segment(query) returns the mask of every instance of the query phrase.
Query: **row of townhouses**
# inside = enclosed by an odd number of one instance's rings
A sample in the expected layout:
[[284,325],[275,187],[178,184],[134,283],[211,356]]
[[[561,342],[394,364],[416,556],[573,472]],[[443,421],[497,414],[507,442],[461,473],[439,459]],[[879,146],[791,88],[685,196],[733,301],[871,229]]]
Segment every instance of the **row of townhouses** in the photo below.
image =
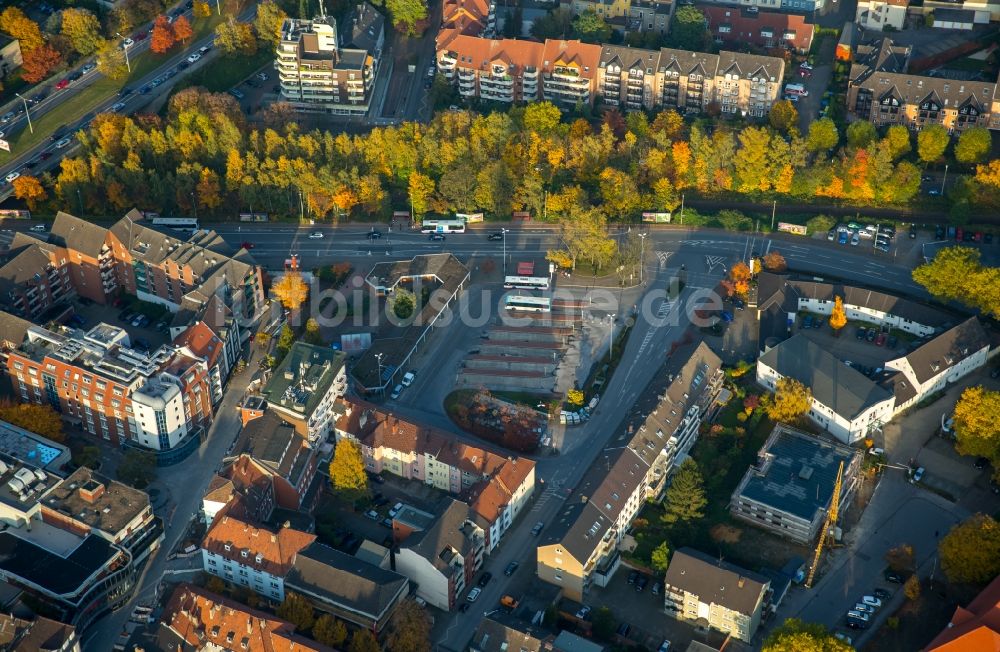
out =
[[[9,590],[26,595],[64,623],[82,631],[102,615],[128,602],[144,563],[163,539],[163,522],[153,514],[148,495],[82,466],[65,478],[58,471],[70,457],[65,447],[0,421],[0,559],[0,574]],[[33,637],[30,624],[17,625],[17,636]],[[62,640],[72,649],[75,638],[66,632]],[[43,649],[27,647],[13,646],[17,649]],[[37,631],[58,629],[45,626]]]
[[456,85],[461,96],[508,103],[547,100],[566,108],[582,105],[598,105],[626,110],[652,110],[672,108],[685,112],[699,113],[716,104],[722,112],[760,117],[767,114],[772,104],[780,98],[786,63],[781,58],[724,51],[714,54],[671,49],[650,50],[612,45],[594,45],[572,40],[547,40],[543,43],[510,39],[487,39],[465,35],[453,30],[441,30],[437,42],[437,63],[439,72]]
[[583,602],[592,585],[606,586],[621,564],[619,548],[633,519],[647,499],[658,500],[665,490],[672,470],[684,460],[696,440],[702,421],[713,418],[719,405],[726,402],[728,393],[722,386],[724,376],[719,357],[703,342],[678,346],[670,355],[657,376],[630,410],[634,418],[619,434],[612,437],[568,498],[562,509],[543,533],[537,549],[537,575],[543,580],[561,588],[564,597]]
[[[161,464],[175,463],[197,448],[212,420],[214,407],[221,401],[225,385],[237,363],[246,334],[240,324],[257,317],[264,309],[262,272],[245,250],[233,251],[213,231],[197,231],[189,237],[151,227],[139,211],[133,211],[107,229],[60,211],[45,241],[18,232],[0,268],[0,336],[3,367],[20,401],[52,405],[68,423],[108,442],[156,451]],[[166,307],[169,314],[163,324],[173,340],[154,349],[140,339],[134,341],[125,328],[101,322],[85,330],[74,326],[74,299],[110,306],[128,295]]]
[[[779,378],[792,377],[812,390],[812,404],[808,417],[843,443],[852,444],[877,431],[894,416],[986,364],[990,350],[990,338],[976,316],[958,320],[950,313],[909,300],[865,289],[810,280],[796,280],[783,275],[764,273],[759,276],[757,309],[761,322],[761,342],[765,344],[756,366],[757,382],[773,391]],[[874,378],[864,375],[846,361],[839,359],[804,331],[790,335],[790,329],[800,311],[823,315],[831,314],[836,297],[841,297],[848,320],[865,322],[884,330],[897,329],[920,337],[916,347],[898,358],[886,361],[882,370]]]

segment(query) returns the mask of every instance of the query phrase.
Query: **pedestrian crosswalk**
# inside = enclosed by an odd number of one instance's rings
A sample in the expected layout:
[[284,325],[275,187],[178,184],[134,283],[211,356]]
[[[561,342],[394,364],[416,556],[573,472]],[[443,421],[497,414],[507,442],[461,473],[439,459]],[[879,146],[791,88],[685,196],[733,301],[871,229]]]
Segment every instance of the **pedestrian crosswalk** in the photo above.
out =
[[550,486],[543,491],[535,502],[530,511],[531,513],[535,513],[541,510],[542,508],[550,499],[558,494],[558,490],[555,486]]

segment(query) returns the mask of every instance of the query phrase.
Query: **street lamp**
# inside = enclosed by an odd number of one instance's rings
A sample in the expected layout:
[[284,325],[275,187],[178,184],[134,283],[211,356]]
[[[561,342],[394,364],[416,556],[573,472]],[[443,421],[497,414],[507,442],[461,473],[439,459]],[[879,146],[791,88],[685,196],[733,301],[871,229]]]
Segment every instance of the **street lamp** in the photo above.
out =
[[509,230],[505,228],[500,229],[502,233],[503,247],[503,268],[505,280],[506,280],[507,270],[507,265],[506,242],[506,234]]
[[192,204],[195,215],[195,219],[197,220],[198,219],[197,208],[197,200],[196,200],[194,192],[190,192],[190,196],[192,200]]
[[947,178],[948,170],[948,164],[945,164],[944,176],[943,177],[941,189],[941,196],[944,196],[946,182]]
[[648,233],[638,233],[641,243],[640,266],[640,284],[644,283],[644,247],[645,239]]
[[613,354],[614,332],[614,324],[616,316],[616,313],[612,313],[609,315],[611,322],[611,331],[609,343],[609,364],[613,359]]
[[25,112],[30,132],[33,134],[33,128],[30,117],[30,113],[28,104],[26,99],[19,93],[14,94],[22,100],[25,108]]
[[117,32],[116,31],[116,35],[123,39],[122,47],[125,57],[126,64],[128,72],[131,73],[130,63],[128,53],[128,48],[125,44],[126,37]]
[[382,360],[385,353],[376,353],[375,356],[378,366],[378,377],[380,395],[381,393],[384,397],[384,387],[382,377]]

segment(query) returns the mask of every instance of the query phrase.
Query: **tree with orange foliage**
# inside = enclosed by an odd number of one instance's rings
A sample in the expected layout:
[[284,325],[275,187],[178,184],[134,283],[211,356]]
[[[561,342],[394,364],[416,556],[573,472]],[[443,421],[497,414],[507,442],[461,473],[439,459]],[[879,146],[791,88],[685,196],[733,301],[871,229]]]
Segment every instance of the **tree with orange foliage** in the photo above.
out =
[[690,145],[685,141],[674,141],[671,146],[674,171],[674,187],[679,190],[687,188],[692,156]]
[[193,30],[187,18],[182,15],[177,18],[172,25],[173,35],[175,40],[186,44],[188,39],[193,35]]
[[305,301],[308,297],[308,286],[302,278],[301,274],[297,272],[288,272],[272,287],[272,291],[285,308],[289,310],[297,310]]
[[726,289],[729,296],[737,296],[745,299],[749,295],[750,282],[752,274],[749,266],[745,263],[741,261],[733,265],[729,272],[728,278],[721,282]]
[[164,53],[170,49],[175,43],[175,36],[173,28],[168,22],[166,17],[161,15],[155,21],[151,36],[151,43],[150,47],[153,52],[160,54]]
[[25,200],[30,210],[35,210],[39,202],[45,201],[48,197],[47,193],[38,178],[32,176],[22,175],[13,181],[13,187],[16,198]]
[[781,272],[787,270],[787,264],[785,258],[776,250],[767,253],[762,260],[763,265],[766,270],[774,272]]
[[847,324],[847,319],[843,304],[843,301],[841,297],[835,295],[835,302],[828,323],[835,334],[839,334],[840,330]]
[[333,201],[341,213],[348,214],[359,202],[357,194],[347,186],[343,186],[334,194]]
[[37,83],[48,77],[50,72],[62,63],[62,55],[54,48],[47,44],[32,50],[23,53],[22,74],[22,79],[31,83]]

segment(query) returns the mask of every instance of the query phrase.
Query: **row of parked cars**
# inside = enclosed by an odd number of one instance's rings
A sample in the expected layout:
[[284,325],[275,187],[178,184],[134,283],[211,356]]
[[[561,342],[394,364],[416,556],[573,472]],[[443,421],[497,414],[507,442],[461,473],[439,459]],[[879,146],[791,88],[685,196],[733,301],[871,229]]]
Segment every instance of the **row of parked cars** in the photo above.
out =
[[[876,588],[871,595],[865,595],[860,598],[852,609],[848,610],[846,617],[847,626],[853,629],[862,630],[867,628],[871,620],[877,612],[883,606],[883,602],[891,598],[892,593],[884,589]],[[847,635],[842,635],[837,638],[845,639]],[[894,577],[901,577],[894,573]]]
[[[862,239],[874,241],[873,245],[874,249],[885,252],[890,250],[891,243],[897,233],[893,225],[861,225],[853,222],[846,225],[841,224],[831,229],[828,233],[827,240],[832,241],[836,240],[841,246],[849,243],[853,246],[858,246]],[[915,226],[911,226],[910,238],[915,238]]]

